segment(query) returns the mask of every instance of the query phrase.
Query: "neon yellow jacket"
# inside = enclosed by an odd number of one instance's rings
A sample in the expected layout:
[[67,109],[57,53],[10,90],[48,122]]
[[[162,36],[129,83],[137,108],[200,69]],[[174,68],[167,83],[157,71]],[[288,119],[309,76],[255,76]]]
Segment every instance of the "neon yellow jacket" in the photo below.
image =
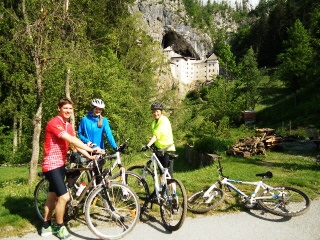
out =
[[168,147],[167,151],[175,151],[175,147],[174,144],[172,131],[171,124],[169,120],[166,116],[163,115],[162,114],[158,120],[153,120],[152,125],[152,132],[157,138],[156,142],[154,143],[156,147],[161,149],[166,148]]

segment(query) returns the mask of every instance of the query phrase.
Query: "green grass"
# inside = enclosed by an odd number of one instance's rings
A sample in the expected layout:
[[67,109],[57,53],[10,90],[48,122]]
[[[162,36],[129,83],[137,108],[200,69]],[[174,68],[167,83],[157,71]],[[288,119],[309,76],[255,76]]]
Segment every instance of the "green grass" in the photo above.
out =
[[[249,158],[231,157],[222,154],[222,164],[224,168],[224,173],[234,179],[249,181],[255,181],[260,179],[255,176],[256,173],[262,173],[268,171],[272,171],[275,176],[271,179],[267,179],[265,182],[271,185],[285,185],[295,187],[307,193],[312,200],[320,195],[320,182],[319,177],[320,163],[316,163],[314,160],[319,151],[314,148],[309,149],[304,147],[305,143],[297,142],[285,148],[283,152],[267,152],[267,156],[253,156]],[[31,186],[27,184],[28,172],[28,167],[0,167],[0,185],[1,189],[0,202],[0,238],[10,236],[17,235],[22,236],[29,232],[35,232],[40,227],[41,223],[36,215],[33,204],[33,193],[36,182]],[[178,146],[177,151],[179,158],[175,160],[174,170],[174,177],[182,181],[186,189],[188,194],[190,194],[201,189],[217,180],[218,174],[216,164],[198,169],[192,169],[184,157],[184,146]],[[209,212],[208,214],[214,214],[218,212],[227,212],[243,210],[243,206],[234,193],[232,193],[232,198],[228,197],[225,202],[221,207],[214,211]],[[136,164],[144,164],[148,159],[142,154],[136,154],[127,154],[123,161],[126,167]],[[253,189],[242,184],[239,189],[243,189],[249,194]],[[195,216],[190,213],[187,216]],[[153,213],[157,216],[158,212]]]

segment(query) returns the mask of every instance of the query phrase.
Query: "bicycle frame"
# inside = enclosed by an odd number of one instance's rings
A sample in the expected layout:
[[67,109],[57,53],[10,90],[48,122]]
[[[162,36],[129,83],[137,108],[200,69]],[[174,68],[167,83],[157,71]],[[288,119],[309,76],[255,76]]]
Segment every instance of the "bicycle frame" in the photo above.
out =
[[[263,179],[269,176],[262,174],[257,174],[262,177],[260,181],[253,182],[237,180],[233,179],[229,179],[229,177],[223,175],[222,170],[223,169],[221,165],[220,160],[218,160],[219,167],[218,169],[220,177],[220,180],[211,185],[209,189],[204,193],[204,198],[207,198],[206,203],[209,203],[215,196],[209,193],[215,188],[221,188],[221,186],[225,186],[230,189],[234,191],[243,198],[243,202],[248,202],[251,204],[255,204],[257,200],[261,199],[265,199],[278,198],[279,196],[280,195],[274,196],[275,195],[269,196],[257,197],[257,195],[260,189],[267,190],[265,189],[271,190],[274,188],[268,185],[263,182]],[[238,184],[251,185],[256,186],[254,190],[250,196],[246,194],[233,184],[233,183]]]
[[150,171],[155,175],[153,176],[155,191],[156,195],[159,199],[160,195],[160,187],[158,174],[157,170],[157,166],[159,167],[161,172],[162,172],[161,185],[167,187],[167,179],[171,179],[171,177],[169,173],[168,168],[164,168],[157,157],[155,153],[153,152],[151,157],[149,161],[145,164],[143,171],[142,178],[145,179],[147,175],[148,171],[147,172],[148,165],[152,164],[153,171]]
[[125,168],[122,166],[120,152],[117,152],[111,155],[106,156],[105,159],[111,159],[115,158],[115,160],[113,164],[109,170],[108,173],[108,175],[111,175],[112,171],[117,167],[115,166],[118,166],[122,177],[121,177],[123,185],[124,184],[126,184],[125,179]]
[[[92,187],[92,185],[95,189],[97,185],[96,185],[95,181],[97,177],[94,173],[93,170],[94,169],[93,164],[99,165],[98,164],[98,159],[102,156],[100,155],[96,155],[96,157],[93,161],[89,163],[87,167],[81,168],[77,168],[77,170],[82,171],[90,171],[92,177],[90,181],[84,189],[80,195],[77,201],[78,201],[78,203],[82,201],[83,197],[90,187]],[[122,166],[121,161],[120,152],[116,152],[116,153],[102,157],[105,159],[111,159],[116,158],[112,166],[108,171],[106,174],[106,175],[110,175],[113,170],[118,166],[122,175],[122,183],[126,184],[125,183],[125,176],[124,178],[125,172],[125,168]],[[73,197],[71,193],[69,191],[71,202],[73,199]],[[99,168],[98,171],[100,171]],[[98,173],[101,174],[101,172]]]
[[[271,197],[258,197],[256,196],[261,188],[265,190],[266,189],[272,189],[272,187],[264,183],[262,179],[260,181],[252,182],[236,180],[226,178],[222,178],[224,179],[220,182],[223,184],[235,191],[235,192],[241,196],[246,200],[249,200],[251,204],[256,202],[256,200],[260,199],[264,199],[273,198]],[[243,192],[238,188],[231,183],[235,183],[247,185],[251,185],[256,186],[255,190],[254,190],[250,196],[249,196]]]
[[[111,159],[115,158],[116,159],[111,167],[108,171],[103,174],[102,173],[98,167],[99,175],[103,175],[102,181],[103,182],[98,185],[95,185],[93,189],[92,188],[88,195],[88,196],[85,201],[84,206],[85,207],[87,200],[89,197],[90,193],[94,191],[98,186],[102,184],[106,185],[106,177],[111,175],[112,171],[118,166],[120,170],[121,174],[122,183],[125,184],[126,184],[125,179],[125,168],[122,166],[121,161],[120,152],[117,151],[116,153],[106,156],[104,156],[104,159]],[[96,178],[96,177],[94,174],[93,177],[89,183],[86,187],[82,192],[79,198],[80,200],[80,202],[88,189],[89,189]],[[98,160],[100,157],[100,155],[97,155],[94,161],[97,165]],[[123,194],[125,195],[127,194],[125,189],[123,189]],[[84,212],[84,207],[83,210]]]

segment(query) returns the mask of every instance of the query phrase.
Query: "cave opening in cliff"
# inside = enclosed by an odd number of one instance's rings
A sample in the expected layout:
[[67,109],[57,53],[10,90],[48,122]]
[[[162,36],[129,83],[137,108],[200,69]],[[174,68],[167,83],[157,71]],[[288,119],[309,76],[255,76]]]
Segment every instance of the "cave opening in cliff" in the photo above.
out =
[[184,57],[194,58],[197,59],[199,58],[197,54],[191,45],[186,41],[178,34],[176,32],[170,31],[164,35],[162,42],[162,46],[164,50],[166,48],[170,46],[171,46],[173,51],[178,54],[179,54]]

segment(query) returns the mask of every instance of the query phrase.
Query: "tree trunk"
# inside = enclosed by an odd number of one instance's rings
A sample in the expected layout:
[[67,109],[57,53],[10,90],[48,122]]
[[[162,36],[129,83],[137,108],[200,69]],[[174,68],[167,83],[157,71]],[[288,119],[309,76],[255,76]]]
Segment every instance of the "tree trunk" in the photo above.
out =
[[[69,67],[67,70],[67,73],[65,85],[65,93],[67,98],[71,100],[70,89],[70,75],[71,75],[70,73],[71,71]],[[73,127],[74,130],[75,128],[75,120],[74,111],[71,116],[70,121]]]
[[17,150],[18,144],[18,131],[17,124],[18,126],[17,122],[18,122],[16,114],[16,112],[13,117],[13,156],[14,156]]
[[23,120],[22,122],[22,117],[20,117],[19,120],[18,136],[18,146],[21,146],[22,132],[22,126]]
[[38,106],[38,108],[33,120],[34,130],[32,144],[32,155],[30,163],[29,176],[29,184],[31,184],[36,179],[37,171],[37,167],[39,158],[40,148],[39,143],[41,131],[42,115],[42,104],[41,102]]
[[[26,9],[25,0],[22,0],[22,6],[23,16],[26,23],[26,31],[30,41],[33,43],[33,48],[30,53],[33,58],[34,66],[35,64],[36,74],[37,110],[33,119],[33,123],[34,129],[32,143],[32,155],[30,163],[29,176],[28,180],[29,184],[33,183],[36,178],[38,161],[39,160],[40,144],[40,139],[42,119],[42,115],[43,111],[42,106],[43,101],[42,98],[43,94],[42,83],[43,76],[42,75],[42,67],[40,61],[42,54],[43,45],[45,44],[43,40],[43,35],[44,27],[43,29],[44,21],[40,21],[36,24],[30,24],[29,22],[28,15]],[[30,26],[36,26],[36,28],[32,30]],[[33,34],[36,36],[34,38]]]

